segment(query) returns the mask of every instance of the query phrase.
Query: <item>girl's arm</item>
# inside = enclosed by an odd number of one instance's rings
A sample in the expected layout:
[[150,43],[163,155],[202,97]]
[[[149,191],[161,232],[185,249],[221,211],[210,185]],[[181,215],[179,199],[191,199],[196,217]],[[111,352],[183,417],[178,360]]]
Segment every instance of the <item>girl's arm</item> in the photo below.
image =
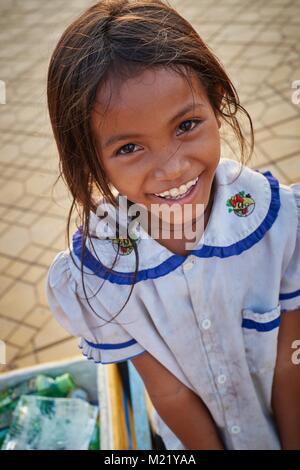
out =
[[300,450],[300,365],[299,361],[300,355],[295,348],[300,348],[300,308],[293,311],[283,313],[278,336],[278,347],[277,358],[274,376],[272,396],[272,405],[283,449],[296,450]]
[[204,404],[200,397],[183,384],[167,369],[149,353],[145,353],[131,360],[137,370],[141,376],[148,393],[157,412],[163,420],[181,441],[187,449],[194,450],[213,450],[222,450],[224,448],[218,434],[216,426],[207,408]]

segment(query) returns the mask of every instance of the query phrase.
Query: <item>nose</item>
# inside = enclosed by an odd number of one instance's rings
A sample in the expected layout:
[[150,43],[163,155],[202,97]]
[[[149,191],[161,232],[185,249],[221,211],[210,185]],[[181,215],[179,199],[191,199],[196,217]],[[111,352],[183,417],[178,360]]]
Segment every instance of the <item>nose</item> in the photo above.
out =
[[181,179],[183,175],[187,174],[190,166],[189,160],[179,150],[180,144],[176,150],[170,153],[170,151],[163,154],[161,152],[156,161],[158,162],[154,172],[154,176],[157,181],[174,181],[177,179]]

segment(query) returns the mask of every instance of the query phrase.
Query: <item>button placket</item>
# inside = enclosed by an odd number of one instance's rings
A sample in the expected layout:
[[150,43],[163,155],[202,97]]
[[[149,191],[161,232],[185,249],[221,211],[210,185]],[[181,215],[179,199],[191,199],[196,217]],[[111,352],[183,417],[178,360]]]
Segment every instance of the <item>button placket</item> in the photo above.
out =
[[[213,322],[208,318],[202,317],[202,321],[200,321],[199,326],[201,327],[204,346],[208,354],[208,358],[216,386],[216,392],[222,405],[225,421],[235,423],[234,420],[238,418],[235,407],[230,398],[230,393],[228,387],[230,387],[230,383],[228,383],[228,377],[229,371],[224,373],[225,370],[222,366],[222,358],[215,357],[215,351],[212,351],[211,339],[213,334]],[[240,433],[241,429],[237,424],[229,424],[228,429],[230,433],[236,435]]]
[[[223,358],[220,354],[219,348],[214,345],[216,331],[215,331],[213,319],[209,318],[211,312],[201,308],[202,303],[199,289],[194,289],[194,285],[189,283],[194,279],[193,272],[191,278],[188,272],[195,266],[195,261],[194,257],[189,257],[182,265],[183,273],[186,273],[187,282],[194,307],[194,311],[196,315],[198,326],[201,332],[202,344],[208,361],[209,369],[208,374],[210,374],[212,386],[216,395],[216,401],[218,404],[220,414],[224,417],[224,423],[227,422],[228,430],[231,434],[238,434],[236,426],[238,416],[236,411],[235,406],[232,402],[228,387],[230,384],[228,378],[230,373],[223,364]],[[223,372],[226,370],[226,374]]]

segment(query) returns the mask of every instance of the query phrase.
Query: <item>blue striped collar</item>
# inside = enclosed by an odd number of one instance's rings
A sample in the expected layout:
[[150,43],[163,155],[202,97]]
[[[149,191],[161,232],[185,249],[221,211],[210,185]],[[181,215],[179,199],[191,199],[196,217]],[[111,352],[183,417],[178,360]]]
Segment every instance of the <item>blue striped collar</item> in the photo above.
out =
[[[141,239],[138,244],[139,256],[139,270],[136,278],[136,282],[163,276],[174,270],[184,262],[190,254],[203,258],[209,258],[213,257],[224,258],[238,255],[249,249],[263,238],[265,234],[272,226],[278,215],[280,207],[280,201],[279,182],[269,171],[262,173],[244,166],[240,176],[236,178],[240,168],[240,164],[233,160],[222,158],[216,172],[216,191],[213,205],[208,223],[200,241],[189,255],[183,256],[175,254],[149,236],[145,239]],[[119,255],[113,271],[108,273],[114,261],[116,253],[111,240],[99,239],[93,242],[93,246],[87,241],[83,265],[99,277],[118,284],[131,284],[135,278],[135,255],[133,250],[129,255]],[[82,241],[82,226],[73,235],[73,252],[80,260]],[[98,219],[92,212],[90,229],[92,234]],[[247,204],[238,204],[238,200],[250,201],[251,210],[247,210]],[[246,207],[244,215],[238,212],[240,207]],[[93,250],[97,257],[92,254]]]

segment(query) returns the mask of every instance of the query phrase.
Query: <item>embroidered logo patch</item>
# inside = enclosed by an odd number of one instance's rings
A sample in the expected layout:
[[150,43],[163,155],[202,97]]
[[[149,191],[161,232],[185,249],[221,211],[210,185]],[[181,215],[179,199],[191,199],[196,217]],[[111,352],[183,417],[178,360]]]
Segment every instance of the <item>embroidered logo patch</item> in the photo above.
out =
[[250,215],[253,211],[255,207],[255,202],[251,195],[248,192],[246,195],[245,191],[240,191],[240,192],[231,197],[226,201],[226,205],[228,208],[228,212],[234,212],[237,216],[241,217],[245,217]]
[[133,246],[131,240],[128,238],[123,238],[125,239],[120,238],[116,238],[111,241],[116,252],[118,251],[118,245],[119,247],[119,254],[122,255],[126,255],[130,254],[133,249]]
[[[121,238],[116,238],[112,239],[112,244],[116,252],[120,251],[119,252],[120,255],[128,255],[134,250],[132,242],[130,238],[126,238],[120,237]],[[137,244],[140,240],[140,236],[139,232],[136,230],[131,233],[131,238],[133,238],[136,242]]]

